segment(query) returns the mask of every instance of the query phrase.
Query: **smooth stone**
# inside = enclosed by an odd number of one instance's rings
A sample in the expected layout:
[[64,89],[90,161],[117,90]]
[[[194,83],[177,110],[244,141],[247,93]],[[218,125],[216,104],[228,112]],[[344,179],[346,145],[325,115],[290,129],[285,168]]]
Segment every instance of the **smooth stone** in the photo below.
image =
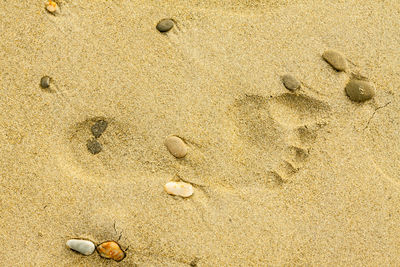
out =
[[335,70],[340,71],[344,71],[348,68],[347,61],[343,55],[339,52],[334,50],[326,50],[323,54],[322,56],[324,60],[330,64]]
[[59,8],[56,2],[55,2],[51,0],[49,0],[49,1],[46,6],[46,10],[51,13],[54,14],[59,12]]
[[190,184],[183,182],[168,182],[164,187],[165,191],[169,194],[184,197],[190,197],[194,192],[193,186]]
[[44,76],[43,78],[42,76],[40,83],[41,87],[45,89],[49,87],[50,85],[51,78],[48,76]]
[[107,259],[112,259],[116,261],[120,261],[124,259],[126,255],[117,242],[113,241],[106,241],[108,242],[103,242],[103,243],[97,246],[97,250],[100,256]]
[[162,19],[157,25],[156,27],[158,31],[163,32],[167,32],[173,28],[174,24],[173,20],[169,19]]
[[285,74],[287,75],[282,76],[282,81],[285,87],[289,90],[293,91],[298,89],[299,87],[300,89],[301,84],[297,79],[297,78],[290,74]]
[[94,155],[100,153],[102,150],[102,145],[95,139],[89,139],[87,143],[87,147],[88,151]]
[[95,248],[95,246],[93,242],[87,240],[71,239],[66,242],[66,244],[69,248],[82,254],[87,256],[92,254],[94,252]]
[[93,135],[95,138],[99,138],[106,129],[108,125],[108,122],[103,120],[99,120],[91,127],[91,131]]
[[166,138],[164,143],[167,148],[171,154],[177,158],[181,158],[185,157],[188,151],[187,145],[184,143],[182,139],[176,136],[172,135],[171,135]]
[[369,83],[365,81],[359,80],[355,80],[353,79],[348,82],[345,88],[346,93],[350,99],[351,100],[357,102],[363,102],[369,100],[375,95],[375,91],[372,85]]

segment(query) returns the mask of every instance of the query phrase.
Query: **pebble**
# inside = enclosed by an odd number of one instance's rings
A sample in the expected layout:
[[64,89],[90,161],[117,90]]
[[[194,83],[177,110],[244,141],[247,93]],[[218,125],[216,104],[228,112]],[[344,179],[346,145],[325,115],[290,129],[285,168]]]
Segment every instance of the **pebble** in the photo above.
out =
[[187,145],[186,145],[182,139],[176,136],[172,135],[171,135],[166,138],[164,143],[167,148],[171,154],[177,158],[181,158],[185,157],[188,151]]
[[102,145],[95,139],[89,139],[87,143],[87,148],[89,152],[95,155],[96,154],[100,153],[102,150]]
[[103,120],[99,120],[91,127],[91,131],[93,135],[95,138],[99,138],[106,129],[108,125],[109,124],[105,121]]
[[158,31],[163,32],[167,32],[173,28],[174,24],[173,20],[169,19],[162,19],[157,25],[156,27]]
[[124,251],[122,250],[117,242],[113,241],[107,241],[97,246],[97,250],[100,256],[107,259],[112,259],[116,261],[120,261],[124,259],[126,255]]
[[50,86],[50,82],[51,78],[49,76],[45,76],[41,78],[40,84],[43,89],[45,89],[49,87]]
[[287,75],[282,76],[282,81],[285,87],[289,90],[293,91],[299,89],[301,85],[297,78],[290,74],[285,74]]
[[54,14],[58,12],[59,11],[59,7],[58,7],[57,3],[51,0],[49,0],[49,1],[46,6],[46,10],[51,13]]
[[93,242],[87,240],[71,239],[66,242],[66,244],[69,248],[82,254],[87,256],[92,254],[93,253],[95,249],[95,244],[94,246]]
[[343,55],[339,52],[334,50],[326,50],[323,54],[322,56],[324,60],[330,64],[335,70],[340,71],[344,71],[348,68],[347,61]]
[[164,187],[165,191],[169,194],[184,197],[190,197],[194,192],[193,186],[191,184],[183,182],[168,182]]
[[346,93],[351,100],[357,102],[363,102],[369,100],[375,95],[375,91],[372,85],[368,82],[360,80],[353,79],[348,82],[345,88]]

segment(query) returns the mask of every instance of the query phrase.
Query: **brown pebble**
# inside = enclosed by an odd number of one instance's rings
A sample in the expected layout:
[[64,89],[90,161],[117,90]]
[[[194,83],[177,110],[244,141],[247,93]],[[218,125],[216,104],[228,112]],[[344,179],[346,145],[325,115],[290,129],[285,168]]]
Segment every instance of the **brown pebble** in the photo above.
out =
[[117,242],[113,241],[106,241],[108,242],[104,242],[97,246],[97,250],[100,256],[107,259],[112,259],[116,261],[120,261],[124,259],[126,255]]
[[285,87],[289,90],[293,91],[299,89],[301,85],[297,78],[290,74],[285,74],[287,75],[282,76],[282,81]]
[[172,135],[171,135],[166,138],[164,143],[167,148],[171,154],[177,158],[181,158],[185,157],[188,151],[187,145],[184,143],[182,139],[176,136]]
[[360,80],[357,80],[353,79],[348,82],[345,88],[346,93],[351,100],[357,102],[363,102],[369,100],[375,95],[375,91],[372,85],[368,82]]
[[40,83],[41,87],[45,89],[49,87],[50,85],[51,78],[48,76],[44,76],[43,78],[42,76]]
[[326,50],[323,54],[322,56],[324,60],[332,66],[335,70],[340,71],[344,71],[348,68],[347,61],[343,55],[339,52],[334,50]]
[[102,145],[95,139],[89,139],[87,143],[87,147],[88,151],[94,155],[100,153],[102,150]]
[[91,127],[91,131],[93,135],[95,138],[99,138],[106,129],[108,125],[108,123],[104,120],[99,120]]
[[158,31],[163,32],[167,32],[173,28],[174,24],[173,20],[169,19],[162,19],[157,25],[156,27]]

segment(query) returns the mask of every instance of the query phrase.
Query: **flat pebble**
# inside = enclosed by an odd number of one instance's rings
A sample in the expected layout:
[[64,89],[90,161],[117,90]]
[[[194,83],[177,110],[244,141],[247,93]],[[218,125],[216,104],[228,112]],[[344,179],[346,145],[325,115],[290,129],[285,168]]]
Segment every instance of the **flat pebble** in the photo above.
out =
[[102,150],[102,145],[95,139],[89,139],[87,143],[87,148],[89,152],[95,155],[96,154],[100,153]]
[[184,143],[182,139],[176,136],[172,135],[170,135],[165,139],[164,143],[167,148],[171,154],[177,158],[181,158],[185,157],[188,151],[187,145]]
[[372,85],[366,81],[358,80],[353,79],[348,82],[345,88],[346,93],[351,100],[357,102],[363,102],[369,100],[375,95],[375,91]]
[[107,121],[103,120],[99,120],[91,127],[91,131],[93,135],[95,138],[99,138],[106,129],[108,125]]
[[339,52],[334,50],[326,50],[323,54],[322,56],[324,60],[330,64],[335,70],[340,71],[344,71],[348,68],[347,61],[343,55]]
[[287,75],[282,76],[282,81],[285,87],[289,90],[293,91],[299,89],[301,85],[297,78],[290,74],[285,74]]
[[169,19],[162,19],[157,25],[156,27],[158,31],[163,32],[167,32],[173,28],[174,24],[173,20]]
[[106,241],[108,242],[103,242],[103,243],[97,246],[97,250],[100,256],[107,259],[112,259],[116,261],[120,261],[124,259],[126,255],[117,242],[113,241]]
[[69,248],[82,254],[87,256],[92,254],[93,253],[95,249],[95,244],[94,246],[93,242],[87,240],[71,239],[66,242],[66,244]]
[[49,76],[45,76],[43,77],[42,77],[40,82],[40,86],[45,89],[49,87],[50,85],[51,78]]
[[193,194],[194,190],[192,185],[188,183],[182,182],[168,182],[164,187],[165,191],[169,194],[184,197],[189,197]]

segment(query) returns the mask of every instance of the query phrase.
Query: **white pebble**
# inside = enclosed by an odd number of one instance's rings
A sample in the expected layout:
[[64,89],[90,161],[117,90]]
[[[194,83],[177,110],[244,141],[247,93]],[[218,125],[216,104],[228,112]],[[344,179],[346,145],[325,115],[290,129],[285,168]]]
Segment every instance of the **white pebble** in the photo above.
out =
[[69,248],[80,253],[84,255],[90,255],[94,252],[95,248],[95,245],[90,241],[86,240],[70,239],[72,240],[68,240],[66,244]]
[[164,187],[165,191],[169,194],[184,197],[190,197],[194,192],[193,186],[190,184],[183,182],[168,182]]

